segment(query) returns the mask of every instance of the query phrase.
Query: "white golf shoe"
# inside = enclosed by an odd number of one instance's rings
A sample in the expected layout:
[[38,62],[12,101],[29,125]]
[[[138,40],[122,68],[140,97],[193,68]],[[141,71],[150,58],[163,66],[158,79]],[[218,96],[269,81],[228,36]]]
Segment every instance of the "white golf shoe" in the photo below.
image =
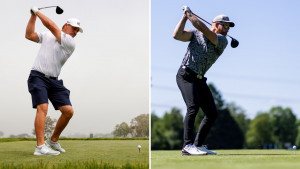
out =
[[208,155],[216,155],[217,153],[213,151],[208,150],[206,145],[202,145],[201,147],[197,147],[198,150],[202,151],[207,152]]
[[55,142],[52,142],[50,138],[46,140],[45,143],[45,144],[55,150],[63,153],[66,152],[65,149],[61,148],[60,143],[59,145],[59,141]]
[[48,147],[48,146],[44,144],[41,146],[37,146],[35,150],[34,155],[40,156],[41,155],[59,155],[60,153],[59,151],[55,151]]
[[206,155],[207,153],[207,152],[199,150],[196,146],[192,144],[190,144],[186,145],[183,149],[184,150],[183,152],[188,152],[184,154],[184,153],[181,154],[184,155]]

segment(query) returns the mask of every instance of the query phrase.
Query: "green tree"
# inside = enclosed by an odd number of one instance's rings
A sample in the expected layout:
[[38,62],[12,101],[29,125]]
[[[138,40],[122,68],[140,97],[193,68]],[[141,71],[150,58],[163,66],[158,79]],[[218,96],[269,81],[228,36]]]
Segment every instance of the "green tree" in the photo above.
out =
[[225,108],[224,106],[225,104],[221,94],[217,89],[211,82],[209,85],[208,83],[208,86],[213,96],[217,109],[221,109],[220,110]]
[[[213,96],[216,107],[218,112],[218,116],[215,122],[207,136],[206,140],[205,140],[204,144],[208,144],[209,148],[216,149],[236,149],[243,148],[245,141],[244,135],[238,124],[233,118],[229,112],[229,111],[226,105],[225,107],[225,102],[222,97],[222,95],[216,88],[213,84],[208,84],[209,87]],[[200,108],[195,121],[195,135],[197,132],[201,122],[205,115],[201,108]]]
[[[57,121],[56,119],[51,119],[50,115],[49,117],[48,115],[45,120],[44,136],[44,137],[49,138],[53,132],[55,128],[55,125]],[[35,130],[36,129],[33,129],[32,134],[35,135],[36,135]]]
[[296,116],[295,116],[290,108],[287,108],[283,109],[282,107],[278,106],[279,107],[275,107],[271,108],[270,113],[269,111],[273,129],[272,131],[274,135],[274,141],[279,144],[279,148],[283,148],[284,144],[285,143],[289,143],[294,144],[297,136]]
[[149,114],[142,114],[138,116],[133,119],[132,119],[130,123],[132,124],[130,126],[131,130],[131,134],[135,137],[149,137]]
[[248,130],[250,125],[251,119],[247,118],[246,112],[240,107],[238,106],[234,103],[230,103],[226,105],[226,108],[229,110],[230,114],[234,119],[237,123],[244,134],[245,135],[247,131]]
[[244,136],[240,128],[237,123],[230,114],[228,110],[227,109],[223,109],[218,111],[218,117],[215,122],[213,126],[208,134],[204,144],[206,144],[212,149],[239,149],[243,148],[244,142]]
[[300,144],[300,126],[298,126],[297,129],[297,136],[295,142],[295,146],[296,144],[299,148]]
[[151,125],[151,149],[154,150],[163,150],[170,149],[170,145],[167,138],[165,132],[166,134],[166,129],[162,120],[163,119],[158,118],[156,115],[152,114],[151,119],[154,115],[155,116],[159,119],[152,124],[154,125]]
[[273,143],[273,140],[274,136],[272,132],[272,124],[270,116],[268,113],[260,113],[251,121],[249,129],[246,134],[246,140],[248,148],[263,148],[263,145],[266,144]]
[[167,131],[166,131],[165,135],[167,139],[170,146],[170,149],[179,149],[182,147],[183,143],[183,117],[180,110],[176,108],[172,108],[171,112],[164,115],[163,118],[164,125]]
[[162,118],[158,118],[153,112],[151,116],[151,117],[155,117],[152,125],[151,136],[151,148],[154,149],[178,149],[182,148],[183,142],[183,117],[179,109],[175,108],[172,108],[170,113],[166,112],[164,116]]
[[122,122],[121,124],[117,124],[115,127],[114,132],[113,130],[113,135],[116,137],[127,137],[127,136],[130,132],[130,128],[126,122]]

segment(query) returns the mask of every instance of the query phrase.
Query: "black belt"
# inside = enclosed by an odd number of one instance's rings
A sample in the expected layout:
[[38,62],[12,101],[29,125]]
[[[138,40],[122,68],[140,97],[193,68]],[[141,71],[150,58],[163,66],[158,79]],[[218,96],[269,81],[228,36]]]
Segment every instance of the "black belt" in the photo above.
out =
[[194,76],[195,76],[199,79],[203,79],[205,77],[202,75],[200,75],[196,73],[192,70],[186,66],[182,66],[182,69],[185,69],[186,71]]
[[54,77],[47,75],[44,74],[40,72],[35,70],[31,70],[32,75],[33,74],[37,74],[45,77],[50,79],[57,80],[58,80],[58,77]]

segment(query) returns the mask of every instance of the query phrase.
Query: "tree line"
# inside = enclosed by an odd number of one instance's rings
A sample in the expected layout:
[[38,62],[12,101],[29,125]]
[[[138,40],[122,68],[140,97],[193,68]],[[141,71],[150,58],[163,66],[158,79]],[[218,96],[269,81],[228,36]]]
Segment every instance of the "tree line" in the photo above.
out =
[[[125,122],[120,123],[122,124],[117,124],[112,132],[107,134],[99,134],[93,135],[93,137],[97,136],[98,137],[143,137],[149,137],[149,114],[142,114],[130,120],[130,125],[129,125]],[[53,118],[53,119],[49,116],[47,116],[45,120],[44,137],[49,138],[53,132],[54,131],[57,120]],[[31,134],[33,134],[31,135],[24,133],[16,135],[10,135],[9,138],[30,138],[34,135],[35,136],[36,135],[35,130],[33,127]],[[0,131],[0,138],[4,136],[4,132]]]
[[[272,107],[268,112],[258,112],[254,119],[248,118],[245,111],[234,103],[230,103],[226,104],[222,97],[221,93],[219,92],[213,84],[208,84],[209,87],[212,93],[218,112],[219,112],[218,117],[207,137],[204,144],[207,144],[210,149],[237,149],[248,148],[255,149],[276,147],[279,148],[287,148],[292,145],[296,145],[300,146],[300,120],[297,120],[296,117],[290,108],[283,108],[280,106]],[[181,112],[181,110],[174,107],[161,118],[152,113],[151,116],[151,146],[153,150],[159,150],[166,149],[170,150],[175,149],[181,149],[183,144],[183,121],[184,117]],[[200,108],[196,118],[194,133],[196,133],[204,114]]]
[[149,137],[149,114],[142,114],[132,119],[129,126],[126,122],[122,122],[121,124],[117,124],[113,132],[114,137]]

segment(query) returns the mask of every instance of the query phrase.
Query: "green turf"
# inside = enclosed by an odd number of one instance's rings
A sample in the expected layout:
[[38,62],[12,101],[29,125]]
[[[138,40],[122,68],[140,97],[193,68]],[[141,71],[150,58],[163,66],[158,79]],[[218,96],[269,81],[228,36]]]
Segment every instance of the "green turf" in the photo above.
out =
[[[87,162],[87,166],[91,166],[95,163],[103,163],[111,165],[118,167],[128,165],[138,166],[140,165],[148,167],[149,163],[149,140],[62,140],[60,142],[63,148],[65,148],[67,152],[62,154],[58,156],[34,156],[33,154],[35,147],[36,142],[34,141],[1,142],[0,143],[0,168],[3,167],[3,169],[6,165],[13,166],[43,166],[40,168],[53,168],[53,166],[57,168],[57,165],[67,166],[73,163],[76,164],[82,164]],[[138,151],[137,145],[141,145],[142,147],[140,154]]]
[[287,150],[217,150],[218,155],[192,156],[182,156],[180,151],[151,151],[151,169],[296,169],[300,168],[300,152],[297,150],[295,155],[293,151]]

